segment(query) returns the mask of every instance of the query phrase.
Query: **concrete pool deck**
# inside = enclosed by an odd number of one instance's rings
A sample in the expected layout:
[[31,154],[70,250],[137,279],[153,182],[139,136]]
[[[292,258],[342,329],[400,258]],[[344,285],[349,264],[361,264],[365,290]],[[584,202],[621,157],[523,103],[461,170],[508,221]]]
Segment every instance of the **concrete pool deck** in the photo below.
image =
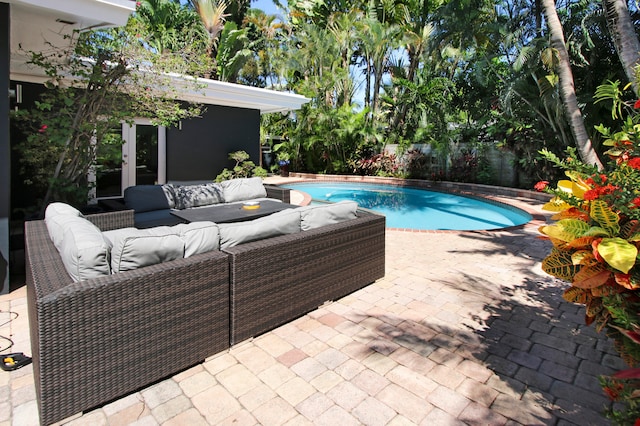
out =
[[[535,212],[537,220],[529,225],[498,231],[454,232],[423,232],[387,231],[386,277],[344,298],[327,304],[301,318],[233,348],[179,374],[71,420],[69,425],[312,425],[499,425],[503,424],[588,425],[608,424],[601,411],[608,402],[601,389],[597,377],[625,367],[605,337],[584,324],[584,308],[562,301],[563,284],[542,273],[539,263],[549,250],[549,243],[538,239],[537,225],[545,219],[538,200],[520,198],[507,201]],[[0,425],[38,425],[32,366],[9,373],[0,371]],[[30,353],[24,286],[0,298],[0,325],[14,312],[19,316],[0,328],[0,335],[12,337],[16,345],[10,350]],[[299,203],[298,193],[291,200]]]

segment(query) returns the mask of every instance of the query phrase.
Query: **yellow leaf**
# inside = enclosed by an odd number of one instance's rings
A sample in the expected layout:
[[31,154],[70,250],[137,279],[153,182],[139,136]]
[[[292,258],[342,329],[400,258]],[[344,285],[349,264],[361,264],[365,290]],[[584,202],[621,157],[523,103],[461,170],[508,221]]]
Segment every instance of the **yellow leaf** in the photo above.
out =
[[603,228],[597,226],[593,226],[583,235],[586,237],[601,237],[608,236],[609,232]]
[[589,251],[582,250],[576,252],[571,255],[572,261],[574,265],[585,265],[589,263],[592,263],[593,259],[593,254]]
[[540,232],[552,238],[558,239],[562,241],[569,242],[574,240],[580,237],[591,228],[587,223],[580,220],[574,219],[563,219],[552,225],[539,227]]
[[607,203],[601,200],[595,200],[591,203],[590,216],[604,228],[608,232],[610,236],[617,235],[620,231],[618,214],[611,209],[607,204]]
[[573,194],[573,182],[570,180],[561,180],[557,182],[557,187],[560,191],[561,190],[570,194]]
[[632,244],[622,238],[616,237],[614,238],[604,238],[597,247],[597,251],[610,266],[626,274],[634,266],[638,252],[637,248]]
[[584,199],[584,193],[591,188],[586,184],[578,173],[570,171],[566,171],[565,174],[572,180],[568,181],[564,180],[558,182],[558,189],[560,189],[571,194],[575,197],[580,199]]
[[556,212],[560,212],[568,209],[572,207],[571,206],[560,198],[556,197],[555,197],[550,200],[550,201],[543,205],[542,209],[547,211]]
[[542,262],[542,267],[543,271],[550,275],[554,276],[565,281],[572,282],[578,267],[573,264],[570,253],[552,248],[551,252]]

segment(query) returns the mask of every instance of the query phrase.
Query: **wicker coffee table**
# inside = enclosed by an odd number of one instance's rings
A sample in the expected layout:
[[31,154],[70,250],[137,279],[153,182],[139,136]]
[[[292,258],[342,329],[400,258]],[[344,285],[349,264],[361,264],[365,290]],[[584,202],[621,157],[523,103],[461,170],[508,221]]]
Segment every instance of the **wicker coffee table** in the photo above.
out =
[[261,200],[258,209],[244,209],[242,203],[236,204],[228,204],[171,211],[171,214],[180,218],[188,222],[205,221],[210,221],[218,223],[226,223],[246,221],[265,216],[282,210],[299,207],[298,206],[277,201]]

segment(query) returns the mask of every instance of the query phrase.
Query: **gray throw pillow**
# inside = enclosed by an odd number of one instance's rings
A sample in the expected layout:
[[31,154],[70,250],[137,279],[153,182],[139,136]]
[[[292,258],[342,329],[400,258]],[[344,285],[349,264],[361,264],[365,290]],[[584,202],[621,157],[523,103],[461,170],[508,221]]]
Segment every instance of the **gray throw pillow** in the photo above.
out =
[[164,193],[167,199],[168,204],[170,209],[174,209],[176,205],[176,199],[175,201],[176,196],[175,191],[176,193],[176,188],[174,185],[170,184],[163,184],[162,187]]
[[205,206],[224,202],[223,190],[220,184],[216,183],[203,184],[182,186],[175,187],[175,208],[182,209]]

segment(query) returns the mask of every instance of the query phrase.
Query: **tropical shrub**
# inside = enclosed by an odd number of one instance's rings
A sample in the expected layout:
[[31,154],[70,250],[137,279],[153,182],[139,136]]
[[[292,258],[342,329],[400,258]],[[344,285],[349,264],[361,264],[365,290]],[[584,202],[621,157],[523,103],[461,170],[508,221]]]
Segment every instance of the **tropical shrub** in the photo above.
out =
[[254,162],[249,160],[250,156],[244,151],[236,151],[229,154],[229,159],[235,161],[235,165],[231,170],[226,168],[216,177],[215,181],[220,182],[226,180],[237,178],[256,177],[267,177],[267,171],[263,168],[259,166],[256,166]]
[[431,157],[426,155],[420,149],[411,149],[406,151],[404,156],[405,164],[405,169],[408,177],[416,179],[423,178],[429,174],[431,163]]
[[399,168],[397,159],[395,154],[391,154],[385,151],[381,153],[373,155],[367,158],[359,159],[352,162],[353,166],[353,172],[360,175],[367,176],[383,176],[387,177],[396,175]]
[[587,324],[595,324],[598,331],[606,330],[620,356],[632,368],[601,379],[605,392],[611,399],[622,403],[623,409],[607,412],[611,419],[621,424],[639,424],[640,414],[640,284],[640,264],[638,260],[640,243],[640,113],[640,101],[631,104],[622,100],[617,91],[612,97],[614,116],[621,117],[623,111],[628,112],[618,132],[602,126],[597,127],[609,149],[606,153],[611,161],[603,171],[580,162],[574,149],[567,150],[567,158],[561,159],[547,150],[540,151],[544,158],[565,171],[568,180],[559,180],[556,188],[550,188],[545,181],[539,182],[535,188],[555,195],[543,208],[553,212],[556,223],[540,227],[540,232],[554,244],[550,253],[542,262],[542,268],[545,272],[570,284],[563,294],[564,300],[584,305],[586,309],[585,318]]
[[[199,116],[201,112],[200,105],[179,102],[175,83],[167,71],[180,73],[183,69],[179,62],[189,62],[171,55],[158,55],[141,45],[137,36],[129,26],[113,29],[74,33],[66,38],[69,45],[61,48],[52,45],[50,50],[43,52],[22,52],[29,58],[27,63],[42,70],[48,77],[43,92],[30,108],[23,108],[13,112],[12,116],[23,133],[23,139],[14,147],[20,162],[19,177],[24,181],[37,205],[30,207],[42,214],[50,201],[62,201],[78,206],[85,206],[94,184],[87,179],[96,161],[111,148],[117,149],[122,141],[113,139],[113,129],[120,127],[122,122],[130,123],[137,117],[149,118],[155,124],[169,126],[187,118]],[[194,81],[185,83],[196,91],[200,84]]]

